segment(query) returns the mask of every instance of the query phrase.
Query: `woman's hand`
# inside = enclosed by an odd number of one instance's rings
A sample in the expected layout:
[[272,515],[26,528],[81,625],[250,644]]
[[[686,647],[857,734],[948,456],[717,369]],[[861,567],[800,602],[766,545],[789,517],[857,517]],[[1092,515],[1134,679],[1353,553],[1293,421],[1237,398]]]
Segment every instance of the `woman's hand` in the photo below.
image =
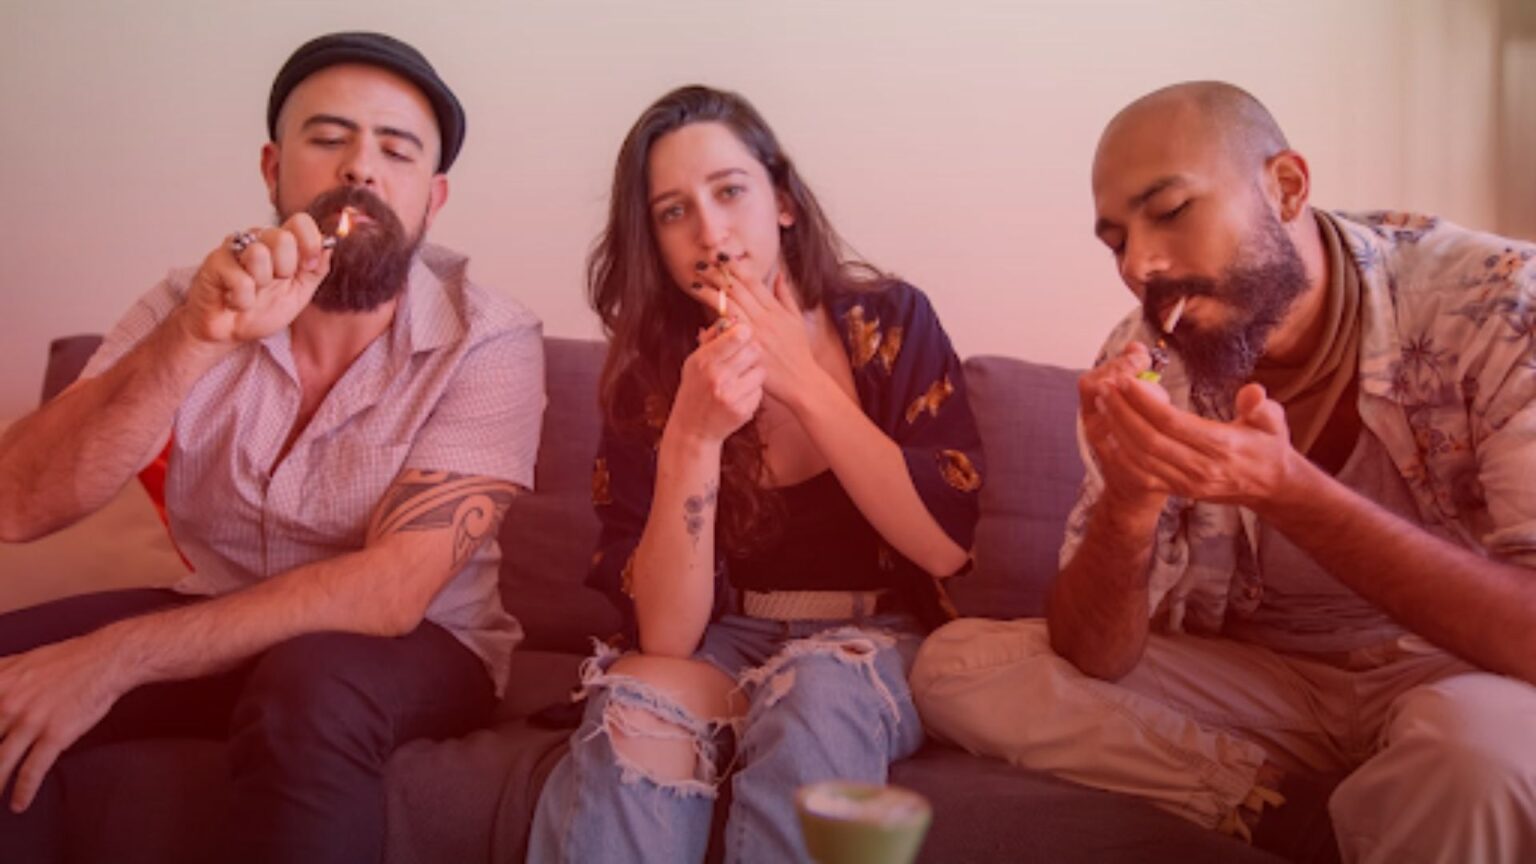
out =
[[679,432],[710,442],[720,442],[752,419],[763,399],[765,372],[762,362],[762,352],[754,340],[754,327],[745,323],[738,323],[722,331],[711,328],[701,335],[701,344],[684,362],[681,381],[668,421],[668,426]]
[[771,396],[792,406],[794,397],[807,392],[816,376],[824,374],[812,350],[808,323],[794,287],[781,266],[776,269],[770,284],[748,267],[746,262],[731,260],[720,264],[713,264],[699,273],[699,287],[694,290],[700,300],[718,309],[720,296],[724,294],[726,316],[750,324],[756,345],[760,348],[765,372],[764,390]]

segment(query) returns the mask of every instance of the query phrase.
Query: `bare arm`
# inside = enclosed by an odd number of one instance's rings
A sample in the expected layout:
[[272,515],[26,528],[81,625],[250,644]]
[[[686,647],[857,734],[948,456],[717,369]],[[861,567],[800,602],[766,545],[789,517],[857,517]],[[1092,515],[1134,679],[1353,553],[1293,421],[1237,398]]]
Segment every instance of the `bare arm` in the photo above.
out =
[[632,563],[633,591],[641,648],[645,653],[676,657],[690,657],[708,623],[714,601],[715,531],[722,442],[689,435],[669,425],[662,438],[652,507]]
[[[1236,419],[1223,424],[1177,411],[1134,383],[1110,398],[1116,421],[1132,437],[1145,442],[1143,468],[1177,495],[1246,506],[1297,544],[1329,572],[1412,631],[1479,666],[1536,684],[1536,574],[1526,567],[1495,561],[1451,544],[1386,511],[1334,480],[1291,447],[1282,408],[1251,383],[1238,393]],[[1530,464],[1517,457],[1510,467]]]
[[1486,558],[1436,537],[1353,492],[1304,459],[1297,458],[1276,496],[1254,504],[1257,514],[1299,546],[1330,573],[1413,632],[1480,667],[1536,684],[1536,574],[1531,569]]
[[232,594],[108,626],[99,633],[116,644],[115,656],[127,675],[124,690],[154,681],[185,679],[216,673],[287,639],[308,633],[332,631],[391,637],[410,633],[420,624],[433,598],[495,532],[519,487],[498,479],[406,469],[393,483],[376,511],[364,549],[301,567]]
[[1150,357],[1143,346],[1133,342],[1117,357],[1088,372],[1079,381],[1081,431],[1092,471],[1102,478],[1102,489],[1090,505],[1080,545],[1058,574],[1047,600],[1048,628],[1053,649],[1087,675],[1115,681],[1132,670],[1142,655],[1149,629],[1150,599],[1148,583],[1158,518],[1166,499],[1165,490],[1147,480],[1131,458],[1136,453],[1122,446],[1103,403],[1108,392],[1150,365]]
[[952,540],[935,519],[917,492],[900,447],[865,415],[858,404],[848,398],[820,367],[803,379],[805,385],[785,393],[792,411],[825,457],[841,485],[870,524],[898,552],[933,576],[946,577],[963,568],[969,554]]
[[185,325],[185,312],[180,308],[103,375],[79,382],[10,429],[0,441],[0,541],[17,542],[35,539],[67,526],[105,505],[165,442],[177,409],[194,384],[235,346],[206,343],[192,336]]
[[519,487],[489,478],[407,470],[394,482],[376,511],[364,549],[295,569],[241,591],[175,609],[117,622],[87,635],[0,660],[0,787],[19,764],[14,800],[26,806],[58,754],[91,728],[124,693],[143,684],[212,675],[283,641],[307,633],[334,631],[387,636],[407,634],[419,625],[432,599],[496,530]]
[[270,228],[238,255],[225,243],[210,252],[189,285],[185,299],[144,340],[102,375],[79,383],[8,431],[0,443],[0,541],[24,541],[42,536],[72,523],[107,503],[167,439],[177,409],[197,381],[235,347],[283,329],[300,313],[329,269],[331,252],[322,249],[320,231],[308,214],[298,214],[280,228]]
[[1132,670],[1143,654],[1149,629],[1149,602],[1148,577],[1158,510],[1136,512],[1120,504],[1109,492],[1092,506],[1082,542],[1069,562],[1061,569],[1047,598],[1048,629],[1053,649],[1087,675],[1114,681]]
[[752,323],[768,369],[765,385],[768,393],[788,406],[827,461],[843,489],[876,531],[898,552],[931,575],[944,578],[962,569],[969,555],[944,530],[919,495],[900,445],[876,425],[841,389],[812,353],[806,326],[827,314],[824,308],[808,316],[800,306],[794,288],[781,268],[770,286],[732,264],[730,281],[713,272],[704,276],[714,287],[701,290],[702,299],[713,303],[723,287],[739,313]]
[[632,564],[630,594],[634,602],[641,651],[649,654],[687,658],[693,653],[707,625],[714,603],[715,530],[721,455],[725,438],[750,420],[762,398],[762,373],[748,324],[739,324],[718,337],[710,338],[686,360],[680,387],[661,440],[652,504]]

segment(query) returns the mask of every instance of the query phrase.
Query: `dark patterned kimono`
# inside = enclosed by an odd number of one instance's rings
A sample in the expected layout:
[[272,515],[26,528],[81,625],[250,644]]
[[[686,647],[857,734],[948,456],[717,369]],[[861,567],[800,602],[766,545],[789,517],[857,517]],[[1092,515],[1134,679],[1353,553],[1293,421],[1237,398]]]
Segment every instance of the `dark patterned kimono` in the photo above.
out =
[[[963,549],[971,549],[978,514],[983,465],[980,440],[968,400],[962,365],[925,294],[908,284],[893,281],[881,289],[841,294],[825,298],[851,362],[859,403],[866,416],[901,448],[912,483],[926,508],[951,539]],[[862,517],[830,471],[777,491],[783,504],[783,529],[778,540],[750,558],[733,558],[717,548],[714,620],[731,610],[734,590],[850,590],[892,589],[894,608],[912,612],[929,629],[956,616],[942,584],[891,548]],[[605,424],[594,468],[593,496],[602,529],[587,584],[605,593],[622,611],[631,645],[635,641],[633,604],[628,595],[629,570],[651,503],[657,468],[657,445],[667,411],[651,404],[640,421],[622,429]],[[620,404],[646,404],[644,397],[622,400]]]

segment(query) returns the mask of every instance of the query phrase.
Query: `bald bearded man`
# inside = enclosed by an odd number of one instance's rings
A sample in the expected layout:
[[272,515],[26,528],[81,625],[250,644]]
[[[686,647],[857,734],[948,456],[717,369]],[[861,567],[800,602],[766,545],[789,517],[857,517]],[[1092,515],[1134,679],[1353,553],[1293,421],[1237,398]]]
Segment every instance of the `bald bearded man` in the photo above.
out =
[[[1080,380],[1080,438],[1088,468],[1043,621],[958,621],[930,636],[913,670],[913,692],[930,731],[965,748],[1089,785],[1136,795],[1201,824],[1249,838],[1288,821],[1282,793],[1327,776],[1346,776],[1327,800],[1338,848],[1323,825],[1287,829],[1290,841],[1322,838],[1321,847],[1296,854],[1358,862],[1536,861],[1536,494],[1536,247],[1412,214],[1330,214],[1309,206],[1310,171],[1263,105],[1231,84],[1197,81],[1152,92],[1123,109],[1104,130],[1092,166],[1097,233],[1141,306],[1112,332],[1094,369]],[[1171,354],[1156,383],[1145,377],[1160,337]],[[1162,325],[1182,302],[1183,315],[1166,335]]]

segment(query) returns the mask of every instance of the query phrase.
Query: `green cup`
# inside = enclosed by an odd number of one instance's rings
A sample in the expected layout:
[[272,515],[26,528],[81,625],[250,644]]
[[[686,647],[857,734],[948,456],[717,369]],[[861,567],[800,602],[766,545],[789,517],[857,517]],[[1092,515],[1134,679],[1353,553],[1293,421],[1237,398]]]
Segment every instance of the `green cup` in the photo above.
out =
[[800,786],[795,795],[796,808],[807,850],[817,864],[911,864],[915,859],[932,819],[931,807],[924,797],[910,790],[894,786],[837,780],[831,780]]

